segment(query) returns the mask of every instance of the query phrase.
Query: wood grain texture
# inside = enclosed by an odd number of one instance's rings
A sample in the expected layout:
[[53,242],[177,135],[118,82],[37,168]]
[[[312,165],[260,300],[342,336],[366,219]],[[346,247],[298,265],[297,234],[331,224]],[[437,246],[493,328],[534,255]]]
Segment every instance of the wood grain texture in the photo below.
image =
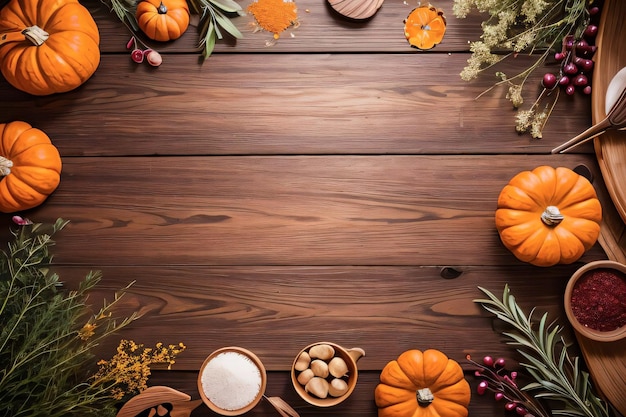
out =
[[[134,280],[117,313],[142,312],[143,317],[101,346],[96,357],[110,357],[121,337],[145,344],[185,342],[187,348],[170,372],[156,371],[149,384],[171,386],[197,399],[196,376],[201,363],[213,350],[235,344],[257,353],[269,371],[267,394],[285,399],[304,417],[322,414],[299,399],[290,384],[288,371],[295,353],[313,341],[328,340],[349,347],[362,347],[367,355],[359,361],[359,383],[350,400],[323,412],[326,416],[359,417],[377,415],[373,394],[382,367],[406,349],[438,348],[462,364],[471,383],[477,385],[464,355],[505,357],[513,368],[519,358],[500,336],[498,324],[474,303],[482,286],[498,293],[509,283],[523,308],[546,312],[566,326],[561,297],[568,277],[584,262],[608,257],[598,243],[577,264],[540,269],[520,262],[502,246],[494,225],[495,203],[502,188],[516,173],[542,165],[590,167],[605,215],[604,232],[623,237],[625,228],[611,203],[590,143],[567,155],[551,155],[549,150],[590,126],[590,97],[562,95],[541,140],[514,132],[514,113],[502,87],[474,99],[494,82],[493,73],[468,83],[458,77],[469,56],[468,42],[480,37],[480,14],[457,20],[451,13],[453,0],[437,1],[449,20],[445,41],[429,52],[411,49],[402,33],[403,21],[417,1],[386,0],[374,18],[359,22],[343,19],[323,0],[298,0],[301,25],[284,33],[274,46],[266,47],[267,33],[252,33],[250,15],[233,20],[246,38],[220,40],[212,57],[201,63],[195,26],[176,42],[152,45],[163,54],[164,64],[158,68],[133,64],[125,47],[130,33],[98,0],[84,0],[100,27],[102,59],[95,76],[74,92],[46,97],[27,96],[0,78],[0,121],[24,120],[45,131],[60,150],[64,164],[60,187],[41,207],[20,214],[41,222],[63,217],[71,222],[56,238],[54,266],[67,288],[73,288],[89,270],[102,270],[104,279],[90,297],[95,307]],[[474,395],[469,415],[501,416],[502,404]],[[493,68],[511,73],[528,64],[533,57],[521,56]],[[264,400],[249,413],[256,416],[278,413]],[[7,240],[11,215],[0,216],[0,238]],[[456,279],[444,279],[440,273],[446,265],[461,273]],[[528,88],[524,98],[531,104],[539,91]],[[204,405],[191,415],[213,415]],[[541,71],[528,79],[528,85],[538,85]]]
[[[352,55],[348,54],[278,55],[220,55],[211,58],[210,64],[199,66],[195,55],[164,56],[165,63],[157,69],[134,63],[125,55],[103,56],[99,70],[85,85],[70,93],[35,99],[14,89],[3,80],[0,84],[0,94],[13,104],[3,110],[3,117],[9,120],[23,118],[47,132],[64,156],[267,154],[442,154],[544,153],[589,126],[588,97],[572,98],[564,95],[552,117],[541,140],[518,134],[514,129],[515,113],[506,97],[506,88],[499,88],[476,100],[477,96],[492,84],[488,77],[472,83],[463,82],[458,75],[467,61],[464,55]],[[506,71],[515,69],[512,62],[499,68]],[[534,100],[531,88],[527,93],[527,101]],[[590,152],[590,145],[576,152]],[[528,83],[539,82],[539,74]],[[520,57],[515,63],[531,61]]]
[[[543,164],[575,167],[580,164],[593,165],[593,155],[546,155],[529,160],[524,156],[382,156],[306,156],[75,158],[66,158],[60,187],[34,215],[40,218],[64,217],[72,221],[59,239],[57,261],[68,264],[131,265],[178,264],[201,265],[504,265],[519,263],[501,244],[493,222],[496,202],[502,188],[517,173]],[[96,243],[100,251],[85,243],[85,239]],[[596,250],[588,255],[597,258],[602,251]]]

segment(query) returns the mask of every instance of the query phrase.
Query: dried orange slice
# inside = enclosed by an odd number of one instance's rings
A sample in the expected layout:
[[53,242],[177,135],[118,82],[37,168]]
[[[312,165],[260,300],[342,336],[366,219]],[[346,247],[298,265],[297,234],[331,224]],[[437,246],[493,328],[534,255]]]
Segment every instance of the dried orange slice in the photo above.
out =
[[423,50],[430,49],[441,42],[444,36],[446,29],[446,21],[442,10],[431,5],[425,5],[414,9],[408,16],[405,22],[404,32],[409,44],[414,47]]

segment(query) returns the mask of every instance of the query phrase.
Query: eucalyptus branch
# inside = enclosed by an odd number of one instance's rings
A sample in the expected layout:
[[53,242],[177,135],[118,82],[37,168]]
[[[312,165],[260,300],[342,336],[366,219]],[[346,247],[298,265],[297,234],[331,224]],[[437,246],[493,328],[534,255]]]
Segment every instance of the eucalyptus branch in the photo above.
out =
[[500,299],[484,288],[478,287],[489,298],[473,300],[514,330],[501,333],[511,340],[507,344],[515,346],[526,362],[520,364],[535,381],[521,388],[524,391],[531,391],[536,398],[543,398],[561,403],[564,408],[552,410],[554,415],[577,417],[608,417],[609,413],[607,404],[593,393],[593,386],[588,373],[580,369],[578,357],[571,357],[567,351],[568,345],[560,334],[562,328],[556,323],[548,323],[547,313],[542,315],[535,330],[533,318],[534,309],[527,315],[518,305],[507,284]]
[[220,28],[227,32],[236,39],[240,39],[244,36],[231,21],[227,15],[228,14],[244,15],[245,14],[240,5],[235,0],[188,0],[188,1],[195,13],[201,16],[199,47],[202,49],[202,57],[207,58],[212,54],[217,39],[223,39],[223,35]]

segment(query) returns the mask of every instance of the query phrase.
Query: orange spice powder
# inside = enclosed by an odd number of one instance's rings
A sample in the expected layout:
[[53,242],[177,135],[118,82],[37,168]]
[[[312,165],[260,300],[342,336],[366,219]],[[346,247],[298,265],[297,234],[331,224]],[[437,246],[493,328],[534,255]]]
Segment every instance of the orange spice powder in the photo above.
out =
[[277,0],[258,0],[249,5],[247,11],[253,14],[259,26],[265,30],[274,34],[274,38],[277,39],[280,33],[296,22],[297,18],[297,11],[295,2],[291,1]]

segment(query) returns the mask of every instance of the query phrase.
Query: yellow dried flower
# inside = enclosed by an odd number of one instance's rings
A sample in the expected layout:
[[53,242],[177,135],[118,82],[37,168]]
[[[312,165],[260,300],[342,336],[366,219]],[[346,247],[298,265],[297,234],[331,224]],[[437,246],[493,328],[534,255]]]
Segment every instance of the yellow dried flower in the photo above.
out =
[[92,337],[95,333],[96,325],[88,322],[79,330],[78,331],[78,336],[81,340],[85,341]]
[[168,370],[173,365],[178,354],[182,353],[186,347],[182,342],[177,345],[170,345],[166,347],[160,342],[156,344],[156,349],[146,347],[142,344],[138,344],[131,340],[121,340],[112,359],[98,361],[99,369],[93,377],[93,385],[109,386],[109,392],[115,399],[121,399],[126,396],[135,395],[147,388],[147,381],[151,373],[151,365],[160,364],[167,365]]

